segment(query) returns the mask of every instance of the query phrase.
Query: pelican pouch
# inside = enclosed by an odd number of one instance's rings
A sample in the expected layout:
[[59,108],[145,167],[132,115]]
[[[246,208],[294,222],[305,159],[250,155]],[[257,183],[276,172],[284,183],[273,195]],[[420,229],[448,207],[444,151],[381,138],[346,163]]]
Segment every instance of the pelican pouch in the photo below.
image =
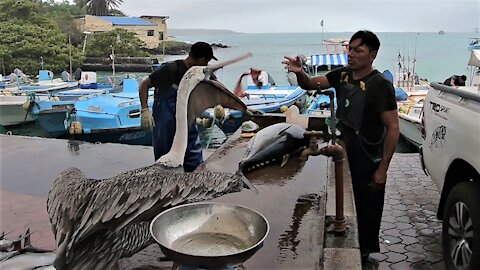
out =
[[352,83],[348,80],[348,75],[342,75],[340,86],[342,90],[337,92],[337,116],[340,121],[339,124],[339,128],[341,131],[347,144],[359,144],[359,148],[368,156],[371,161],[375,163],[380,162],[383,156],[383,147],[386,131],[385,127],[378,141],[370,141],[361,134],[360,130],[361,130],[366,100],[366,94],[368,83],[374,77],[381,75],[377,70],[377,73],[373,75],[366,81],[363,90],[359,85]]

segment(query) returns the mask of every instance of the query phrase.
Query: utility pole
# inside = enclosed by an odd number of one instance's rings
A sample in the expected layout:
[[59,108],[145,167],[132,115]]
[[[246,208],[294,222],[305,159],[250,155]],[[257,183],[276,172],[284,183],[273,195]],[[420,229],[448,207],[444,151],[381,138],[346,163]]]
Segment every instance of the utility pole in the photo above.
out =
[[72,62],[72,50],[71,37],[72,36],[68,35],[69,45],[69,59],[70,75],[70,81],[74,80],[73,79]]

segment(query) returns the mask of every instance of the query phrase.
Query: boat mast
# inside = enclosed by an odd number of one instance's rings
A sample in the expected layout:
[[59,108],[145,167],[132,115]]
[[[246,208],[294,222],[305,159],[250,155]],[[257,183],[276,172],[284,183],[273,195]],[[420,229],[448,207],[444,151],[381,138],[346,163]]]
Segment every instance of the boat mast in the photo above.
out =
[[414,82],[415,85],[417,79],[415,78],[417,77],[415,71],[416,58],[417,42],[418,37],[419,33],[416,33],[415,42],[414,54],[412,71],[413,75],[412,73],[413,78]]

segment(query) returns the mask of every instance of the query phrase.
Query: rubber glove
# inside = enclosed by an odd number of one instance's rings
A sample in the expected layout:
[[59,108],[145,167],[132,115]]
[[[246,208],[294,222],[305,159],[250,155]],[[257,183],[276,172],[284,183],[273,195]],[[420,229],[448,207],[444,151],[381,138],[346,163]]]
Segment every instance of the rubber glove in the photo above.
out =
[[141,126],[144,131],[148,131],[150,132],[153,130],[154,124],[153,118],[151,113],[148,108],[143,108],[141,111]]

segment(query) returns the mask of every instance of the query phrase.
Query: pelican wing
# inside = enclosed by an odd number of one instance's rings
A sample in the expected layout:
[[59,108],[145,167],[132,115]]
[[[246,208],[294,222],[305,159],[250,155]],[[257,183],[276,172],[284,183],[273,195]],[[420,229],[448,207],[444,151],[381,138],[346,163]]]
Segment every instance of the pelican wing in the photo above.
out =
[[150,220],[156,215],[169,207],[182,203],[198,201],[209,199],[228,193],[240,190],[242,186],[242,179],[236,175],[212,172],[186,173],[169,170],[157,165],[151,166],[130,171],[102,180],[88,179],[76,168],[67,169],[56,179],[49,193],[47,204],[47,209],[58,246],[64,247],[65,257],[74,256],[71,251],[85,239],[93,234],[107,230],[117,231],[132,223]]
[[210,80],[204,80],[197,84],[193,90],[190,94],[188,105],[187,116],[188,123],[192,123],[194,119],[200,115],[204,111],[209,108],[213,107],[219,104],[227,108],[238,110],[244,112],[247,110],[247,106],[237,97],[231,92],[222,84],[216,81]]

